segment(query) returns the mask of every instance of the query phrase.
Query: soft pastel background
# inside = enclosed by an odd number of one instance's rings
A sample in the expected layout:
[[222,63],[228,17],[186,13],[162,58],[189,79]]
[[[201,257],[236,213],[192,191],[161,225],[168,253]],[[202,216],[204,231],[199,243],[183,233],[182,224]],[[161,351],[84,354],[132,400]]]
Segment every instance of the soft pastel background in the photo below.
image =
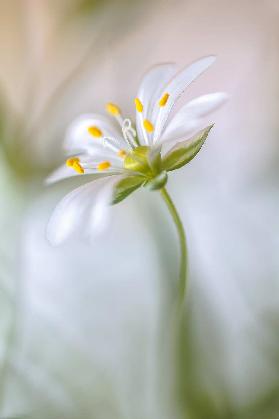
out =
[[[0,9],[0,368],[0,418],[22,417],[36,419],[220,419],[268,419],[279,418],[279,210],[279,4],[277,0],[8,0],[1,0]],[[215,128],[203,150],[193,162],[172,176],[169,182],[169,191],[177,204],[188,234],[190,261],[190,275],[187,301],[188,313],[181,359],[174,356],[169,340],[169,302],[177,272],[178,252],[174,228],[158,194],[141,190],[114,208],[112,226],[105,236],[90,244],[80,241],[68,242],[58,248],[51,248],[45,237],[46,224],[56,202],[75,185],[71,180],[46,189],[42,180],[63,158],[61,145],[66,127],[73,118],[83,112],[102,111],[107,100],[117,102],[127,115],[134,116],[133,101],[141,76],[152,64],[163,61],[177,61],[181,67],[201,56],[214,53],[219,57],[215,65],[186,92],[182,102],[198,94],[224,90],[230,94],[230,102],[214,115]],[[172,378],[175,364],[179,365],[181,378],[178,387]]]

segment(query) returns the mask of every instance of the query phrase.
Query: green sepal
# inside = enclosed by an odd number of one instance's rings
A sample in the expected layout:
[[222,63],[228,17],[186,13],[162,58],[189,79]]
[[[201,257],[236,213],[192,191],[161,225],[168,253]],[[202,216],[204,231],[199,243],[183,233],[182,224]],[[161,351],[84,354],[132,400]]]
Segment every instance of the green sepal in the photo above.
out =
[[147,156],[148,162],[154,174],[162,172],[161,171],[162,166],[161,153],[161,146],[155,146],[150,148]]
[[150,180],[149,180],[144,183],[144,187],[146,187],[150,190],[156,190],[160,189],[166,185],[168,178],[167,172],[165,171],[162,172]]
[[126,177],[121,179],[114,187],[113,199],[112,200],[112,205],[116,204],[120,202],[130,195],[133,192],[137,189],[145,182],[145,178],[142,176],[132,176],[130,175]]
[[194,135],[192,138],[187,140],[183,142],[177,143],[165,156],[162,161],[162,169],[169,171],[175,170],[180,168],[190,162],[197,154],[200,150],[204,143],[213,125],[208,126],[208,127]]

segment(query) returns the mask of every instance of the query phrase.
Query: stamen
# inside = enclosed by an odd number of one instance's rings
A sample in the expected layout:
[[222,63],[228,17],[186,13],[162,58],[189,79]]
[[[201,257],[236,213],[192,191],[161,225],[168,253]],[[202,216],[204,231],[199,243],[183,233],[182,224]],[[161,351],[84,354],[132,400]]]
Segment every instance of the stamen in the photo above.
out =
[[97,169],[100,171],[106,170],[107,169],[111,167],[111,163],[109,161],[106,161],[102,162],[97,165]]
[[68,158],[66,161],[66,165],[69,167],[72,167],[74,163],[77,163],[75,162],[79,163],[80,161],[81,160],[77,157],[70,157],[72,158]]
[[161,98],[159,102],[159,106],[162,107],[164,107],[166,104],[168,100],[170,95],[167,93],[165,93]]
[[124,150],[119,150],[117,154],[119,157],[124,159],[127,155],[127,152]]
[[144,112],[143,111],[143,105],[139,98],[135,98],[134,102],[136,107],[136,110],[140,113]]
[[77,173],[82,174],[84,173],[84,168],[81,166],[80,161],[78,157],[74,157],[67,159],[66,164],[69,167],[75,170]]
[[116,105],[112,103],[107,103],[106,108],[107,112],[114,116],[117,116],[121,115],[121,111],[119,107]]
[[103,134],[101,130],[96,126],[91,126],[87,128],[89,129],[88,130],[89,134],[90,134],[95,137],[99,138],[103,136]]
[[147,119],[146,118],[143,122],[144,127],[146,131],[150,133],[154,131],[154,128],[152,123]]
[[84,169],[79,162],[75,162],[72,167],[76,172],[80,174],[84,174]]

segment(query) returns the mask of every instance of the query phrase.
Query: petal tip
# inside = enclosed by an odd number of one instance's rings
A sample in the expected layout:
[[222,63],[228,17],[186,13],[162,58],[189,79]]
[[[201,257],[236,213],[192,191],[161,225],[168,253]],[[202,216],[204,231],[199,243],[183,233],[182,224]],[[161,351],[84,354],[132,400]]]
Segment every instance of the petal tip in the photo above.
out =
[[210,54],[210,55],[203,57],[206,59],[207,59],[213,63],[214,62],[217,60],[217,55],[213,54]]

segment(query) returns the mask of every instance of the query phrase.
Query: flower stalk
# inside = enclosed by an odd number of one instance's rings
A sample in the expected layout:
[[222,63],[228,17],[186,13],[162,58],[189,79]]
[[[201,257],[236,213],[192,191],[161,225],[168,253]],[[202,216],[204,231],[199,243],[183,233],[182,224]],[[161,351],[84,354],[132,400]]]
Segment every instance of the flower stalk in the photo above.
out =
[[178,286],[179,294],[179,301],[182,306],[184,302],[186,291],[187,282],[188,262],[188,254],[187,249],[186,236],[182,221],[172,200],[170,196],[165,187],[163,187],[160,191],[162,197],[166,204],[168,208],[175,225],[178,234],[180,249],[180,259],[179,282]]

